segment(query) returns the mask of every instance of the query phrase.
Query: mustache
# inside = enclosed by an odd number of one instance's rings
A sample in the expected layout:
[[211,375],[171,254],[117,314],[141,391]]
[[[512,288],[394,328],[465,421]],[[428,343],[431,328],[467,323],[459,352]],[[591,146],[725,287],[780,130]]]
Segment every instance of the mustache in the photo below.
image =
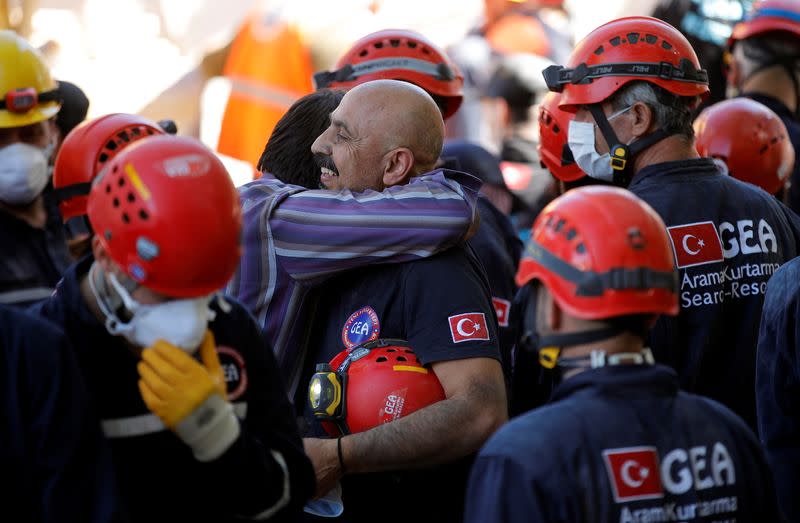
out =
[[337,175],[340,174],[335,164],[330,156],[319,154],[314,154],[314,160],[320,168],[325,168],[333,172]]

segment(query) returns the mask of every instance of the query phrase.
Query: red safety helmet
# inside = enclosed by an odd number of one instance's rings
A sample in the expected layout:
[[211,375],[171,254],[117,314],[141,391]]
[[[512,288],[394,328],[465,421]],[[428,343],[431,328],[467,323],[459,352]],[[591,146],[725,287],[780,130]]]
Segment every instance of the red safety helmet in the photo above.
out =
[[697,151],[702,156],[720,159],[724,162],[730,175],[738,179],[760,187],[772,194],[776,194],[785,186],[794,167],[795,153],[786,128],[779,116],[763,104],[747,98],[736,98],[717,103],[703,110],[694,123]]
[[729,45],[737,41],[771,32],[788,32],[800,38],[800,3],[796,0],[758,0],[753,4],[744,21],[740,22],[734,27],[729,41]]
[[215,154],[196,139],[167,135],[155,136],[131,145],[110,161],[92,187],[87,207],[89,219],[98,238],[110,257],[134,281],[155,291],[176,298],[198,297],[212,293],[225,285],[236,269],[240,255],[241,211],[237,192],[226,170]]
[[463,100],[463,76],[457,65],[436,45],[419,33],[408,30],[383,30],[368,35],[359,40],[338,60],[334,71],[317,72],[313,77],[317,89],[325,88],[348,89],[369,81],[380,79],[390,79],[406,81],[422,88],[435,98],[441,108],[445,119],[456,112]]
[[53,176],[54,193],[59,202],[59,208],[68,231],[85,227],[86,206],[91,183],[107,163],[129,145],[141,139],[149,136],[165,134],[158,124],[137,115],[118,113],[103,116],[83,123],[71,131],[64,140],[55,161]]
[[543,72],[550,91],[563,92],[560,108],[574,113],[579,106],[601,103],[631,81],[647,81],[679,96],[707,96],[709,92],[707,72],[701,68],[696,54],[687,40],[677,29],[665,22],[655,18],[638,16],[617,19],[600,26],[584,38],[574,49],[567,66],[550,66]]
[[567,113],[559,108],[561,93],[549,92],[544,98],[540,106],[539,123],[540,140],[538,146],[538,151],[542,165],[550,171],[557,179],[567,182],[575,181],[586,175],[573,160],[567,137],[569,123],[574,117],[571,113]]
[[494,51],[503,54],[510,54],[523,53],[546,57],[550,55],[551,48],[547,31],[543,25],[538,19],[523,13],[510,13],[501,17],[487,28],[484,36]]
[[524,286],[535,278],[547,287],[560,307],[570,315],[583,319],[596,320],[633,314],[662,313],[674,315],[678,313],[678,279],[665,224],[651,207],[628,191],[609,186],[587,186],[571,190],[550,203],[537,218],[517,274],[517,285]]
[[362,432],[405,416],[434,403],[445,399],[443,388],[434,372],[422,366],[409,344],[403,340],[389,339],[378,339],[341,352],[327,364],[318,365],[309,387],[309,401],[316,417],[331,436]]

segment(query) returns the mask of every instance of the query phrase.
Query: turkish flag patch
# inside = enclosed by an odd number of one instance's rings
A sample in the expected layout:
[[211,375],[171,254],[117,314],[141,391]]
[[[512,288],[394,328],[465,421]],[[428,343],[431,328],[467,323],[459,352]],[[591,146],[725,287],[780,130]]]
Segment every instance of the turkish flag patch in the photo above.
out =
[[499,326],[503,327],[507,327],[509,324],[509,315],[511,307],[511,302],[500,298],[492,297],[492,301],[496,314]]
[[451,316],[448,318],[451,335],[454,343],[476,340],[489,340],[490,338],[484,313],[475,313],[467,313]]
[[636,500],[660,498],[664,495],[659,473],[659,459],[656,447],[641,446],[606,450],[602,452],[613,489],[616,503]]
[[682,268],[724,261],[721,241],[714,223],[710,221],[667,227],[675,255],[678,268]]

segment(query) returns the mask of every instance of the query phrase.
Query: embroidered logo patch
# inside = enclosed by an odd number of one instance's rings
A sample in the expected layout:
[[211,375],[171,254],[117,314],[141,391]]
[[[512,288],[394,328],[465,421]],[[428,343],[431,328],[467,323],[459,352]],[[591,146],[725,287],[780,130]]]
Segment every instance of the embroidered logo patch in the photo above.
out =
[[342,342],[346,348],[352,348],[366,342],[374,340],[378,338],[380,333],[380,324],[379,319],[375,311],[370,306],[366,306],[351,314],[345,323],[342,332]]
[[243,395],[247,388],[248,384],[248,380],[245,362],[240,353],[231,347],[221,346],[217,346],[217,352],[224,375],[227,387],[227,397],[228,401],[234,401]]

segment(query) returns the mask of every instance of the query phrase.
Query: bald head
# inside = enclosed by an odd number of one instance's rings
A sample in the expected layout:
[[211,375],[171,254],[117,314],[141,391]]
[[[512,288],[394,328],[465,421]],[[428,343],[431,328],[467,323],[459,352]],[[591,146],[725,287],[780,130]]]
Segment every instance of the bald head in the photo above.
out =
[[415,158],[415,174],[429,171],[439,158],[442,148],[444,136],[444,122],[440,110],[430,95],[421,88],[408,82],[393,80],[376,80],[359,85],[348,92],[345,98],[352,97],[354,103],[361,104],[371,117],[365,122],[371,126],[370,131],[381,137],[386,150],[401,147],[409,147]]
[[444,134],[444,123],[439,109],[433,99],[422,89],[410,83],[392,80],[378,80],[358,85],[346,94],[337,108],[330,116],[331,126],[312,144],[312,151],[318,158],[321,169],[321,185],[331,189],[350,189],[355,190],[374,189],[381,190],[385,187],[406,183],[410,177],[429,171],[433,168],[441,152]]

